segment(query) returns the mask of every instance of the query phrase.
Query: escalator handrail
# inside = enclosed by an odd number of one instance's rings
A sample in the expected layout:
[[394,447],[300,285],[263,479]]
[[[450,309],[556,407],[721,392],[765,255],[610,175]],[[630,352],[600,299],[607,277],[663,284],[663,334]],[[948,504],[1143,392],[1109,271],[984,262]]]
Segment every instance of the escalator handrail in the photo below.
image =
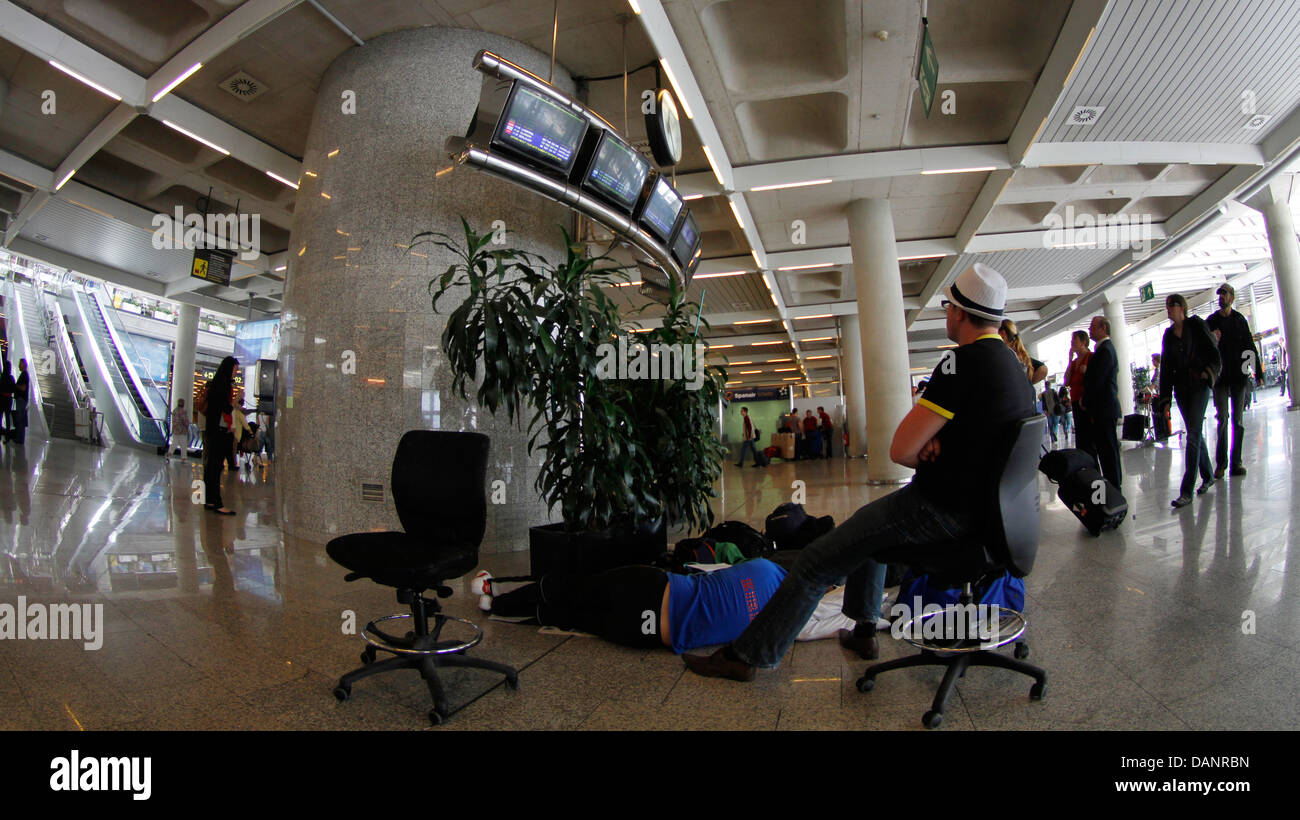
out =
[[[89,386],[85,381],[72,350],[71,336],[56,297],[45,294],[53,300],[53,316],[55,347],[68,386],[77,408],[83,409],[89,406],[91,394]],[[45,306],[48,310],[49,302]]]
[[125,326],[117,327],[121,322],[110,302],[100,299],[99,293],[103,286],[97,283],[87,283],[87,290],[92,299],[100,309],[113,343],[117,347],[127,371],[127,375],[144,405],[142,409],[150,419],[161,424],[167,415],[167,402],[151,381],[147,384],[139,375],[135,368],[135,362],[142,361],[127,333]]
[[[139,414],[134,402],[130,402],[130,413],[124,405],[123,398],[114,387],[111,375],[115,367],[110,369],[99,343],[96,339],[88,339],[91,354],[99,367],[100,371],[107,380],[107,386],[110,400],[114,402],[123,421],[129,427],[128,431],[137,442],[143,443],[143,436],[139,426]],[[73,301],[88,336],[92,335],[94,331],[87,312],[87,305],[95,306],[89,295],[80,289],[72,289]]]

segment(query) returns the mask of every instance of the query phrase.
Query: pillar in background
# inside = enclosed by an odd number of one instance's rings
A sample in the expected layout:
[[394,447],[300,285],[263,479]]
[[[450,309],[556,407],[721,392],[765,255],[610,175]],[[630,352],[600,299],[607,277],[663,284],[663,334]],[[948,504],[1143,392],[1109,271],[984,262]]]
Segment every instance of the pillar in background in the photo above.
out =
[[866,418],[866,442],[870,456],[868,462],[868,481],[879,483],[901,483],[907,481],[913,471],[890,461],[888,454],[895,430],[911,408],[909,360],[900,272],[897,259],[896,239],[889,200],[884,199],[860,199],[849,203],[848,222],[857,296]]
[[[570,224],[568,209],[504,181],[453,164],[444,146],[448,136],[463,137],[476,115],[486,78],[471,66],[476,53],[487,48],[545,78],[551,58],[523,44],[481,31],[427,27],[384,34],[340,54],[323,75],[305,148],[291,234],[283,308],[281,358],[277,394],[277,506],[285,533],[319,543],[349,532],[400,529],[389,487],[393,456],[403,432],[414,429],[476,430],[490,435],[488,494],[503,486],[504,503],[490,503],[483,553],[525,550],[528,527],[549,522],[548,510],[533,486],[541,454],[527,455],[527,431],[489,413],[451,389],[451,374],[440,340],[450,306],[466,292],[450,291],[434,314],[426,287],[456,259],[436,245],[422,245],[414,255],[405,248],[416,233],[429,230],[462,237],[461,217],[482,234],[503,223],[509,244],[554,261],[564,256],[561,227]],[[572,92],[570,75],[557,65],[555,85]],[[378,485],[379,492],[363,493],[363,485]]]
[[1118,371],[1117,376],[1119,405],[1124,416],[1135,412],[1132,375],[1129,334],[1123,308],[1123,302],[1128,286],[1120,286],[1107,293],[1104,314],[1110,325],[1110,337],[1115,348],[1118,361]]
[[[1300,331],[1300,245],[1297,241],[1295,223],[1288,204],[1293,181],[1270,184],[1248,203],[1262,212],[1264,216],[1276,280],[1282,331],[1285,335],[1288,360],[1293,371],[1300,354],[1300,340],[1295,337]],[[1290,403],[1289,410],[1297,409],[1296,392],[1289,382],[1295,375],[1288,373]]]
[[[171,384],[171,409],[175,409],[178,400],[184,399],[187,407],[192,413],[194,377],[199,313],[199,308],[195,305],[180,303]],[[186,441],[180,446],[188,446]]]
[[847,453],[849,457],[862,457],[866,452],[866,435],[867,419],[863,372],[861,340],[858,316],[841,316],[840,340],[841,344],[843,388],[845,404],[845,424],[848,428],[849,442]]

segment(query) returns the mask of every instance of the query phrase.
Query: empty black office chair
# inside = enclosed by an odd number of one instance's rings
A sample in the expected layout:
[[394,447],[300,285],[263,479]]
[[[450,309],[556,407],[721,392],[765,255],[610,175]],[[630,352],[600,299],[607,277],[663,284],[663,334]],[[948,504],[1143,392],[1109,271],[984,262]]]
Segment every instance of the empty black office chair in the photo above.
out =
[[[410,614],[391,615],[369,622],[361,634],[368,644],[361,656],[363,666],[342,676],[333,694],[340,700],[348,699],[353,683],[368,676],[395,669],[419,669],[435,704],[428,717],[436,726],[449,716],[449,707],[438,674],[438,667],[470,667],[490,670],[505,675],[508,687],[518,689],[518,673],[514,668],[494,662],[464,656],[464,652],[481,641],[482,631],[470,621],[443,614],[436,598],[426,598],[422,593],[431,588],[443,599],[453,593],[445,581],[474,571],[486,525],[486,470],[490,439],[480,433],[418,430],[405,433],[399,443],[391,474],[392,495],[404,532],[363,532],[332,539],[326,547],[329,557],[350,571],[345,581],[368,578],[380,584],[397,588],[397,601],[410,606]],[[443,640],[440,635],[449,620],[470,626],[474,636],[464,640]],[[412,628],[402,637],[383,632],[376,622],[410,619]],[[376,651],[390,652],[396,657],[376,661]]]
[[[1046,424],[1046,416],[1039,415],[1016,422],[1009,435],[1002,462],[997,464],[996,483],[990,483],[989,509],[994,512],[981,539],[891,550],[876,556],[881,563],[903,563],[916,572],[930,575],[932,589],[962,588],[961,603],[966,614],[973,597],[973,589],[1008,572],[1022,578],[1031,571],[1038,547],[1040,508],[1037,475],[1039,448]],[[928,712],[922,717],[926,728],[937,728],[956,682],[970,666],[991,666],[1017,671],[1036,679],[1029,697],[1038,701],[1045,695],[1046,671],[1018,659],[1027,655],[1027,646],[1017,645],[1016,660],[992,651],[1016,640],[1024,633],[1028,621],[1022,613],[1002,608],[996,623],[984,624],[996,636],[982,642],[978,637],[979,623],[967,618],[958,623],[955,611],[948,625],[960,627],[964,637],[950,634],[941,639],[924,639],[923,613],[912,613],[914,626],[905,640],[923,650],[919,654],[869,666],[856,684],[860,692],[871,691],[877,675],[893,669],[918,666],[946,666],[946,672]]]

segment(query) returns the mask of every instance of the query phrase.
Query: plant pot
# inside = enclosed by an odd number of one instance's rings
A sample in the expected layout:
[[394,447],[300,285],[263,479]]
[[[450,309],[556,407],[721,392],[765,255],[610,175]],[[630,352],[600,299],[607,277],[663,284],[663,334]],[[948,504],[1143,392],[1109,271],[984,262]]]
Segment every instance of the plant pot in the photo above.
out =
[[562,524],[552,524],[533,527],[529,530],[530,554],[530,574],[538,578],[551,572],[566,572],[588,575],[623,566],[650,564],[667,550],[667,533],[662,520],[634,531],[621,527],[598,531],[567,532]]

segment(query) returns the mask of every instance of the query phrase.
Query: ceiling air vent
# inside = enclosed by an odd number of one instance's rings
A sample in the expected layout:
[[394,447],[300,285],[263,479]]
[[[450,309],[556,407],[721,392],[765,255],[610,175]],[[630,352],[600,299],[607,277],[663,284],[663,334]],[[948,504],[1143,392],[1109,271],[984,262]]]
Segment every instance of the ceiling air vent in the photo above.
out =
[[1256,114],[1249,119],[1244,126],[1244,130],[1259,130],[1271,119],[1272,115],[1260,114]]
[[245,102],[251,101],[264,93],[268,89],[264,83],[241,70],[221,82],[220,87],[232,95]]
[[1105,106],[1076,106],[1068,117],[1068,125],[1090,126],[1094,124],[1105,110]]
[[384,486],[380,483],[361,482],[360,486],[361,492],[361,501],[364,503],[384,503]]

